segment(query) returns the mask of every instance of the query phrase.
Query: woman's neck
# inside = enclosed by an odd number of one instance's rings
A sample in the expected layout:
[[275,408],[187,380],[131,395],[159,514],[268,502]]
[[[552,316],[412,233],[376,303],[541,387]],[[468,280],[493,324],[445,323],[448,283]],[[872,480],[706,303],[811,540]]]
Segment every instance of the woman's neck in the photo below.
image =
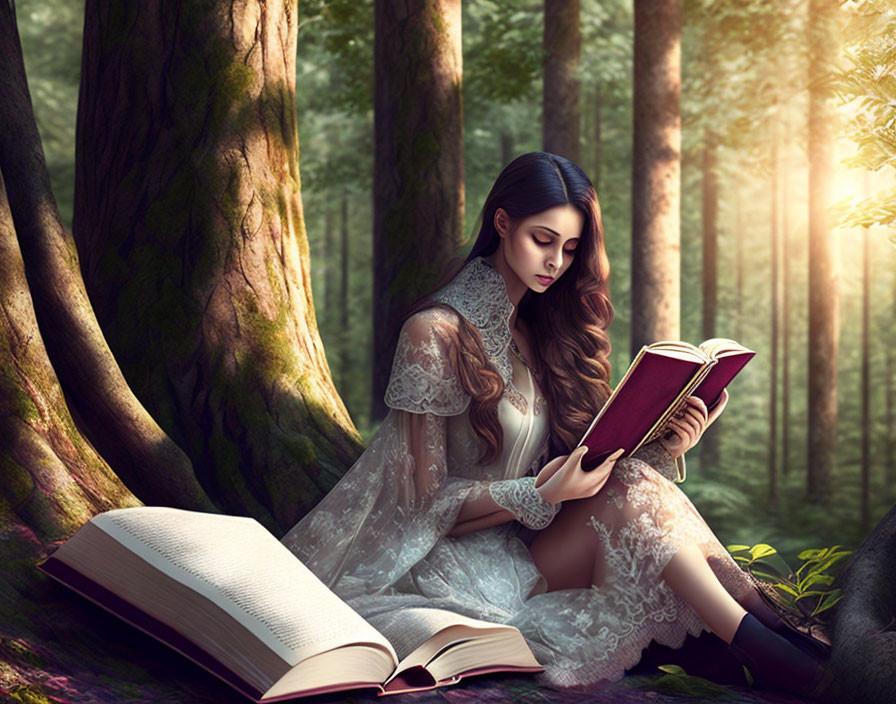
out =
[[511,329],[515,327],[519,303],[526,291],[527,287],[510,267],[503,255],[503,250],[500,246],[494,253],[485,258],[502,277],[504,281],[507,291],[508,297],[514,308],[513,312],[509,321]]

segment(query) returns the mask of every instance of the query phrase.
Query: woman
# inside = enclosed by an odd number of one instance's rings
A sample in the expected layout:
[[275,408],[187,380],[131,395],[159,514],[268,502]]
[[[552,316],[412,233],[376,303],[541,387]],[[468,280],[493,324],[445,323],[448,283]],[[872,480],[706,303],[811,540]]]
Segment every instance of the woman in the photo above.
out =
[[701,400],[689,397],[687,409],[669,423],[667,435],[624,460],[613,455],[591,473],[581,470],[582,449],[570,452],[610,393],[607,328],[614,316],[607,285],[609,270],[596,194],[584,172],[574,163],[553,154],[533,153],[516,158],[499,176],[484,206],[480,234],[464,266],[449,283],[417,305],[402,327],[385,399],[390,411],[368,448],[337,486],[284,537],[283,543],[374,626],[409,606],[437,607],[518,627],[544,667],[542,681],[560,687],[620,679],[651,641],[680,648],[686,635],[709,629],[725,640],[761,684],[809,693],[824,672],[816,660],[759,622],[745,607],[773,627],[781,625],[759,599],[753,581],[735,563],[673,480],[676,462],[725,408],[727,393],[710,414]]

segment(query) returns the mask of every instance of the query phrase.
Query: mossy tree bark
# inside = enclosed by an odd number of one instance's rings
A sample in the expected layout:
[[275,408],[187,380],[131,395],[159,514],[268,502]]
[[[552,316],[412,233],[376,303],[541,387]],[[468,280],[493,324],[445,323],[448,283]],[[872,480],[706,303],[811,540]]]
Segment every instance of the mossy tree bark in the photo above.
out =
[[298,16],[295,2],[238,3],[219,0],[145,8],[102,0],[87,3],[76,153],[74,236],[83,255],[82,270],[102,328],[134,391],[192,461],[201,484],[222,510],[253,516],[277,533],[288,529],[329,490],[361,450],[360,439],[332,382],[315,320],[299,173],[295,81]]
[[631,353],[633,358],[643,345],[664,339],[678,339],[680,332],[680,174],[681,122],[680,116],[682,0],[635,0],[632,192],[632,272]]
[[164,432],[132,393],[102,334],[84,287],[73,238],[63,227],[49,181],[44,155],[34,116],[13,12],[9,3],[0,3],[0,126],[0,170],[5,174],[11,225],[17,231],[37,318],[52,364],[64,390],[69,406],[83,433],[124,482],[144,501],[203,510],[214,508],[194,477],[190,461]]
[[387,411],[384,398],[403,315],[415,301],[434,287],[447,262],[454,256],[463,239],[464,177],[462,153],[461,68],[461,0],[420,0],[416,2],[375,1],[374,115],[375,131],[374,228],[374,352],[371,421],[382,419]]
[[543,149],[579,163],[580,159],[580,121],[578,68],[581,51],[580,0],[544,0],[543,57],[543,99],[542,103],[543,121]]
[[58,543],[72,535],[87,519],[104,510],[140,505],[138,501],[80,432],[68,409],[39,327],[13,221],[0,177],[0,478],[0,700],[15,702],[209,702],[227,701],[225,686],[169,650],[147,638],[43,576],[36,567]]

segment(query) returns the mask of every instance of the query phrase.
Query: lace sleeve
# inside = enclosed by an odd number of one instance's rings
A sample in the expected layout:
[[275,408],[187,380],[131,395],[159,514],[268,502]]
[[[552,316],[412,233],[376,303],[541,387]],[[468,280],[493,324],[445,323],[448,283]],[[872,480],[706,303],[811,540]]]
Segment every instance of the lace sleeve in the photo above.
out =
[[470,402],[455,376],[450,311],[425,310],[412,317],[403,328],[386,399],[392,407],[367,449],[329,494],[284,537],[282,542],[343,600],[387,591],[414,565],[421,560],[454,525],[462,505],[471,492],[481,492],[487,483],[450,474],[447,444],[448,416],[461,413]]
[[432,413],[442,416],[456,415],[463,412],[469,404],[471,398],[464,391],[455,372],[458,322],[457,314],[442,307],[432,307],[419,312],[407,320],[401,330],[385,395],[385,404],[391,408],[417,413]]
[[666,478],[677,483],[683,482],[686,477],[686,467],[683,454],[677,458],[673,458],[657,439],[640,447],[631,457],[645,462]]

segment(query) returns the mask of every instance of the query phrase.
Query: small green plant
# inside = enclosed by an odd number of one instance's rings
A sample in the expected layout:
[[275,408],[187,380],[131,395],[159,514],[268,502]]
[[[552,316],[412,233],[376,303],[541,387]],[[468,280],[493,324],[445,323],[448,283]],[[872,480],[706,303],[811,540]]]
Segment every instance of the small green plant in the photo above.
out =
[[808,549],[797,554],[802,563],[794,572],[772,546],[765,544],[752,545],[730,545],[726,548],[749,574],[774,589],[763,589],[763,594],[774,601],[778,606],[802,619],[824,621],[827,615],[819,616],[836,604],[843,597],[840,589],[830,587],[836,575],[830,570],[843,558],[852,554],[852,550],[841,550],[839,544],[829,548]]

